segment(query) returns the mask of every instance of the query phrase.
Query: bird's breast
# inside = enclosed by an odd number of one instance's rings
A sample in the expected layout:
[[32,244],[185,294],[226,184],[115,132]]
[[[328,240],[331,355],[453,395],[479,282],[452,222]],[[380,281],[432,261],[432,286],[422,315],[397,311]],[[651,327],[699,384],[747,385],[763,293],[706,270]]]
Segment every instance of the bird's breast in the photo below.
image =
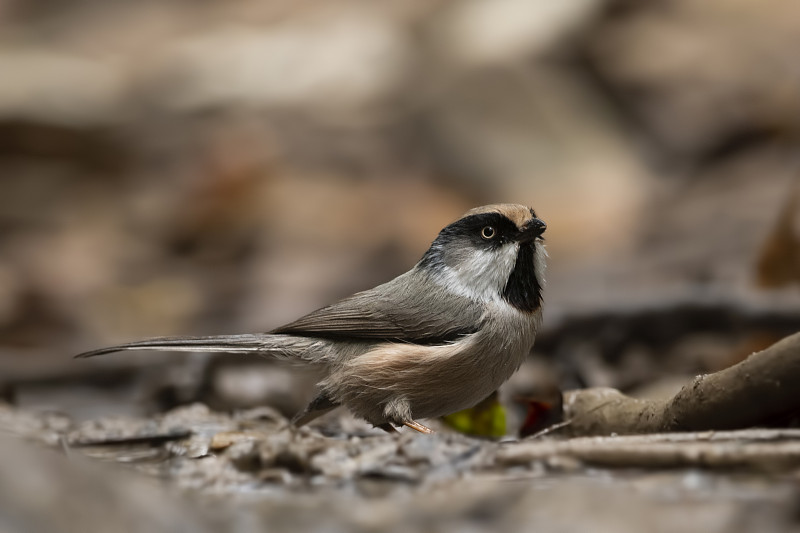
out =
[[498,309],[488,309],[482,328],[453,342],[429,346],[390,342],[379,344],[361,355],[347,361],[333,372],[326,382],[337,389],[336,395],[345,404],[360,404],[383,405],[397,397],[408,400],[415,418],[429,418],[451,413],[476,404],[493,392],[517,370],[531,349],[537,325],[536,316],[516,310],[504,303],[497,303]]

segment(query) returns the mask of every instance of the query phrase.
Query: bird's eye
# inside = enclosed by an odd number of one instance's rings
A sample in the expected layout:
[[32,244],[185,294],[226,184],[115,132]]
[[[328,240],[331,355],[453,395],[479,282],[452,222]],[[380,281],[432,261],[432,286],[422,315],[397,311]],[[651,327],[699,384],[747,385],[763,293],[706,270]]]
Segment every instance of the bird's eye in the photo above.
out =
[[481,235],[483,239],[488,240],[493,239],[496,234],[496,233],[495,229],[491,226],[485,226],[481,231]]

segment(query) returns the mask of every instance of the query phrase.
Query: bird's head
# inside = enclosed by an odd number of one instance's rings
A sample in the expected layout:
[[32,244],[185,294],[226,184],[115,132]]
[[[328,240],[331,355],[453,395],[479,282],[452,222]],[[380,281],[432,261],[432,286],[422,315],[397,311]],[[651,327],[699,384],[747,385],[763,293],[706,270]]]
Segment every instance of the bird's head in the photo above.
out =
[[421,260],[418,266],[450,290],[477,300],[503,300],[520,311],[533,312],[540,308],[546,257],[542,237],[547,225],[537,217],[533,209],[515,204],[495,204],[472,209],[461,218],[447,226],[441,231]]

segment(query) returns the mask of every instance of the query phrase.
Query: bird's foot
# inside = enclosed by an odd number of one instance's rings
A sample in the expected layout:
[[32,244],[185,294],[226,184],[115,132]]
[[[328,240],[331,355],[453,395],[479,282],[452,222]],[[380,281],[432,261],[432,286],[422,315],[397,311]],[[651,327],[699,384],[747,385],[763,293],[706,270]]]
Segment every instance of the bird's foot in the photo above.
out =
[[413,420],[409,421],[404,421],[402,424],[418,432],[425,434],[431,434],[436,433],[432,429],[416,421]]

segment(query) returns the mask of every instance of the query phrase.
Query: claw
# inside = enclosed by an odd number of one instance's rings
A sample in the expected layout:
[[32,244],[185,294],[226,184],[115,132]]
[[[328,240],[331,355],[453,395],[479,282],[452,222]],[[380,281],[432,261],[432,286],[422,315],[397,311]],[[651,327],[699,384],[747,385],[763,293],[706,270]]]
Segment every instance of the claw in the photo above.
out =
[[403,426],[404,425],[414,430],[424,434],[433,434],[435,431],[422,424],[418,422],[412,420],[403,422]]

